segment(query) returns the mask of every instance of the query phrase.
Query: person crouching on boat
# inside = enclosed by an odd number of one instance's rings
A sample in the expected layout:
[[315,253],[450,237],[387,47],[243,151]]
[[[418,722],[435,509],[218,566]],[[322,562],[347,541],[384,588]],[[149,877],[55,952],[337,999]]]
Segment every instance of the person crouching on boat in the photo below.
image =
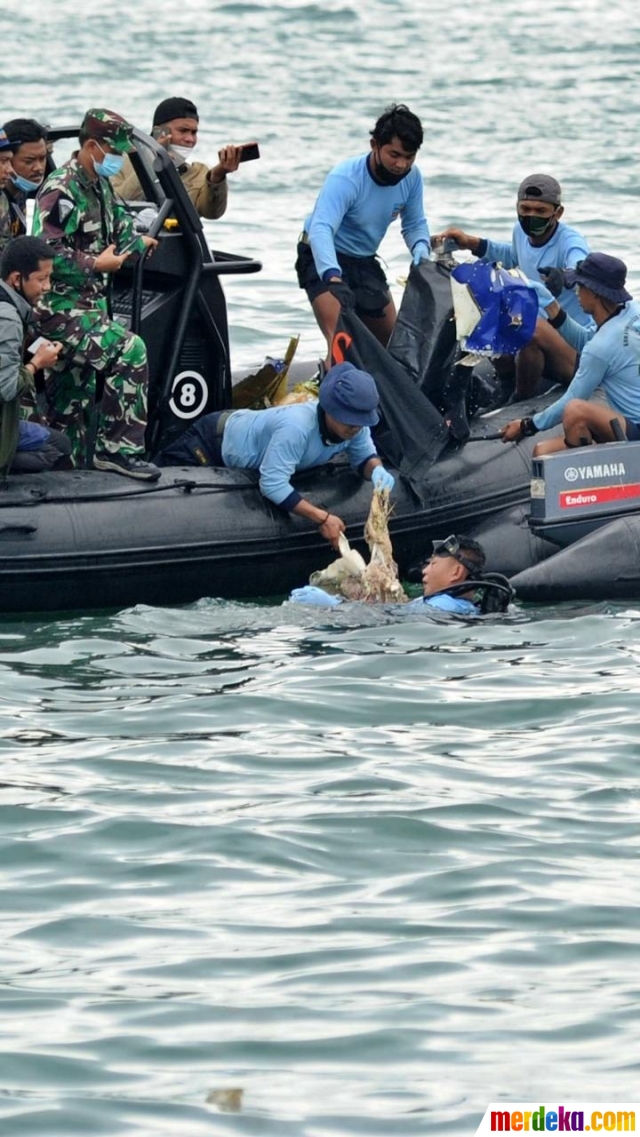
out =
[[341,518],[305,499],[292,485],[290,479],[296,471],[323,465],[336,455],[345,451],[353,468],[378,489],[392,489],[396,479],[382,466],[369,430],[379,421],[378,409],[379,397],[373,376],[347,363],[340,363],[328,372],[320,387],[319,400],[274,407],[261,411],[241,410],[208,414],[194,424],[156,458],[157,464],[163,466],[186,465],[219,466],[258,469],[260,473],[260,489],[263,495],[283,510],[306,518],[318,526],[320,533],[335,549],[345,525]]
[[[483,548],[477,541],[462,535],[451,535],[444,540],[433,542],[433,553],[423,566],[422,575],[423,595],[402,606],[402,610],[428,606],[451,614],[474,617],[481,615],[481,608],[474,599],[478,583],[481,579],[486,559]],[[309,585],[293,590],[289,598],[292,602],[333,608],[345,602],[342,597],[332,595],[317,586]],[[495,586],[509,593],[507,600],[511,598],[512,592],[505,581],[504,585]],[[463,586],[468,582],[474,581],[474,586],[467,589]]]
[[[640,441],[640,305],[625,288],[627,269],[623,260],[596,251],[564,274],[567,287],[576,288],[581,307],[594,320],[595,331],[579,325],[558,307],[555,320],[561,334],[580,354],[576,374],[562,397],[532,417],[512,421],[500,431],[504,442],[516,441],[562,422],[565,436],[537,444],[533,452],[536,457],[563,449],[617,440],[611,422],[617,422],[629,441]],[[599,385],[602,389],[609,405],[590,400]]]
[[70,453],[70,444],[65,435],[34,422],[19,420],[20,397],[26,393],[33,393],[34,377],[38,370],[53,366],[63,345],[43,340],[32,353],[28,363],[23,365],[24,342],[32,319],[32,307],[49,288],[53,261],[53,252],[46,243],[37,238],[22,236],[13,239],[5,246],[0,263],[0,472],[40,472],[53,467]]

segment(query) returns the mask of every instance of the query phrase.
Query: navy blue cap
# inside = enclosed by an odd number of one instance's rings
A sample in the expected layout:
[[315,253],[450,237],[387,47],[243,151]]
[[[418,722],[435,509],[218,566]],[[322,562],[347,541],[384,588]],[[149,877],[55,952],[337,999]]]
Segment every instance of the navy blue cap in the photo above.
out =
[[369,373],[358,369],[348,362],[335,365],[328,371],[320,386],[319,401],[323,410],[337,421],[345,425],[374,426],[379,420],[377,409],[379,401],[378,393],[374,379]]
[[573,270],[565,270],[564,275],[565,283],[568,288],[572,288],[577,284],[581,284],[598,296],[616,303],[623,303],[632,299],[631,295],[624,287],[626,281],[627,267],[623,261],[617,258],[601,252],[595,252],[578,262]]

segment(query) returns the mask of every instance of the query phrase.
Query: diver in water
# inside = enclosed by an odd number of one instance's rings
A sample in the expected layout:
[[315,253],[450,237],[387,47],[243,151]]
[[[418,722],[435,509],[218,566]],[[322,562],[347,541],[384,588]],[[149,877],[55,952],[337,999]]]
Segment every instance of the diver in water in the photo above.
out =
[[356,313],[382,344],[387,345],[396,320],[396,311],[385,274],[377,258],[377,250],[390,224],[400,216],[403,237],[415,264],[430,257],[430,237],[424,211],[422,174],[413,164],[424,139],[420,119],[403,104],[389,106],[377,121],[371,133],[370,151],[340,163],[330,171],[321,189],[311,214],[306,218],[297,249],[296,270],[300,288],[305,290],[328,346],[327,367],[331,360],[331,345],[346,286],[353,293]]
[[[459,616],[475,617],[490,611],[505,611],[513,595],[513,589],[501,574],[483,574],[486,558],[482,546],[474,539],[461,535],[451,535],[443,540],[433,542],[433,552],[422,568],[423,594],[402,607],[407,609],[428,607]],[[292,590],[289,599],[295,603],[315,605],[319,607],[334,608],[345,602],[342,597],[330,594],[316,586],[309,585]]]

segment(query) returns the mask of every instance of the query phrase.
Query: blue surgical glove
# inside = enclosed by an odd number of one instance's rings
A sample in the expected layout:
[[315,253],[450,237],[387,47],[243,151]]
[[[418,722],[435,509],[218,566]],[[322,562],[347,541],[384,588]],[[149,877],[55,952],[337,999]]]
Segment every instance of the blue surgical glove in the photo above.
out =
[[290,601],[303,604],[310,604],[322,607],[331,608],[338,606],[342,603],[342,598],[331,595],[320,588],[311,585],[307,585],[303,587],[293,589],[289,597]]
[[395,479],[390,472],[381,466],[375,466],[372,472],[371,479],[374,489],[379,490],[392,490],[395,484]]
[[421,261],[429,259],[430,253],[429,245],[425,240],[420,240],[413,246],[412,253],[413,264],[417,266]]

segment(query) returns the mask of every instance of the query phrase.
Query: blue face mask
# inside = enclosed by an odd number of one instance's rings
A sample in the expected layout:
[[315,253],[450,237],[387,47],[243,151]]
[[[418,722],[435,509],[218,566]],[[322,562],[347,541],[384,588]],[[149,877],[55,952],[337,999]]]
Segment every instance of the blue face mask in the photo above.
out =
[[93,161],[94,170],[99,176],[107,178],[117,175],[122,169],[124,162],[124,158],[122,155],[106,153],[100,148],[104,156],[104,160],[100,162]]
[[33,192],[37,190],[42,185],[41,181],[34,182],[19,175],[14,173],[12,176],[12,181],[17,188],[26,193]]

